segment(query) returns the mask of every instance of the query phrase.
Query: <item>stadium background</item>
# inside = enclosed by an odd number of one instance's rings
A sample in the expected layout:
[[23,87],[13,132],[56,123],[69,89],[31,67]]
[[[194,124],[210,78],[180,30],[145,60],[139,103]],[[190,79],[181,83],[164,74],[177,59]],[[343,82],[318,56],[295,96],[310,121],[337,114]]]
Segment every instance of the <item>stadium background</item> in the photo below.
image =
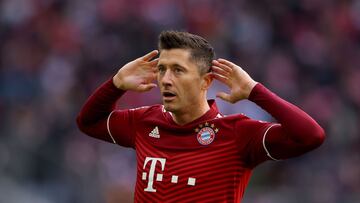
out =
[[[0,202],[9,203],[69,203],[132,202],[132,198],[135,179],[135,156],[134,151],[92,139],[80,133],[75,124],[75,117],[81,106],[92,91],[125,63],[155,48],[158,34],[161,30],[168,29],[186,30],[204,36],[213,44],[218,56],[227,58],[240,65],[254,77],[282,97],[300,106],[311,115],[326,129],[327,139],[321,148],[304,156],[279,163],[267,162],[256,169],[246,192],[244,202],[261,203],[351,203],[360,202],[360,37],[360,0],[291,0],[287,1],[275,0],[252,1],[238,0],[225,1],[195,0],[178,1],[156,0],[151,1],[143,0],[1,0],[0,8]],[[269,116],[247,101],[232,106],[218,100],[220,109],[226,114],[243,112],[256,119],[272,120]],[[160,103],[160,98],[157,89],[145,94],[128,93],[122,101],[124,108]],[[213,97],[216,90],[225,88],[216,82],[209,96]]]

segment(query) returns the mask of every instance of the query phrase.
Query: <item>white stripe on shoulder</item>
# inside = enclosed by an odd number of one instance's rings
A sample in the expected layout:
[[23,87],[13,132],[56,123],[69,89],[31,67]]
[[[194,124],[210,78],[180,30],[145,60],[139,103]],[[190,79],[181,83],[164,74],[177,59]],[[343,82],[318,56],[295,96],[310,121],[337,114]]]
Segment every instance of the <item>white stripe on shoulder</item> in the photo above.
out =
[[279,161],[279,159],[277,159],[272,156],[271,155],[266,147],[265,141],[266,137],[266,136],[268,132],[273,126],[279,125],[281,124],[273,124],[267,128],[263,136],[263,140],[262,141],[264,150],[266,151],[268,157],[275,161]]
[[132,111],[143,109],[151,107],[149,106],[142,106],[140,107],[139,107],[128,109]]
[[111,133],[110,128],[110,118],[111,116],[115,111],[116,110],[112,111],[109,115],[107,119],[107,129],[108,133],[112,140],[114,144],[117,144],[114,138]]
[[225,117],[219,113],[218,113],[215,118],[220,118]]

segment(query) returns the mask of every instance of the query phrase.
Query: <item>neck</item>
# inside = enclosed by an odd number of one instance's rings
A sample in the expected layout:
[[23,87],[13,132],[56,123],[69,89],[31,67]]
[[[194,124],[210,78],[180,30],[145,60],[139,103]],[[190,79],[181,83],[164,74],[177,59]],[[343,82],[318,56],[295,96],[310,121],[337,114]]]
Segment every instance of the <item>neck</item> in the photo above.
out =
[[183,112],[173,112],[172,115],[174,122],[178,124],[179,125],[184,125],[193,121],[205,114],[210,108],[209,104],[208,104],[206,99],[204,99],[200,104],[196,104],[192,105],[192,107],[185,110],[187,111]]

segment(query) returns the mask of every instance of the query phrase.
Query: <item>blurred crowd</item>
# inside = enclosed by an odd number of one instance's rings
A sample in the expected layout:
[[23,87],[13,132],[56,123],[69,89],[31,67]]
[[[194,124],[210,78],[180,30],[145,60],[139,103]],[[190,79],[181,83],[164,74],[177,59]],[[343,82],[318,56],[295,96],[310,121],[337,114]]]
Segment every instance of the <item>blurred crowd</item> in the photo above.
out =
[[[132,202],[134,189],[136,167],[134,151],[87,137],[76,128],[75,118],[82,105],[95,88],[108,79],[124,64],[156,48],[158,33],[168,29],[188,31],[203,36],[214,45],[217,56],[226,58],[239,65],[254,78],[282,97],[299,106],[316,119],[324,128],[327,134],[326,142],[318,149],[299,158],[278,162],[268,162],[259,166],[255,170],[249,186],[245,193],[244,202],[263,203],[360,203],[360,0],[292,0],[288,1],[274,0],[185,0],[181,1],[155,0],[1,0],[0,8],[0,203],[99,203]],[[217,100],[220,109],[224,114],[244,113],[253,118],[272,121],[269,115],[250,102],[243,101],[233,105]],[[161,103],[158,89],[142,94],[128,92],[121,100],[121,108],[127,108]],[[215,81],[208,97],[213,99],[216,92],[227,88]]]

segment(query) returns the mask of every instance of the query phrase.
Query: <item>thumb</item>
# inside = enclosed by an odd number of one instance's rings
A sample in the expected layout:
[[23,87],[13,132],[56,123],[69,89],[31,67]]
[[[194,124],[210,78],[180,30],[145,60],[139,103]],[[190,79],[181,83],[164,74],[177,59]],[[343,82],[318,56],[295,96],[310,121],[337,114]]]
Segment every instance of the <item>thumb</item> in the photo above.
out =
[[216,94],[216,98],[217,97],[228,102],[232,103],[231,98],[232,97],[228,94],[224,92],[219,92]]
[[157,85],[153,83],[148,83],[150,84],[140,84],[137,89],[137,91],[143,92],[148,91],[157,86]]

